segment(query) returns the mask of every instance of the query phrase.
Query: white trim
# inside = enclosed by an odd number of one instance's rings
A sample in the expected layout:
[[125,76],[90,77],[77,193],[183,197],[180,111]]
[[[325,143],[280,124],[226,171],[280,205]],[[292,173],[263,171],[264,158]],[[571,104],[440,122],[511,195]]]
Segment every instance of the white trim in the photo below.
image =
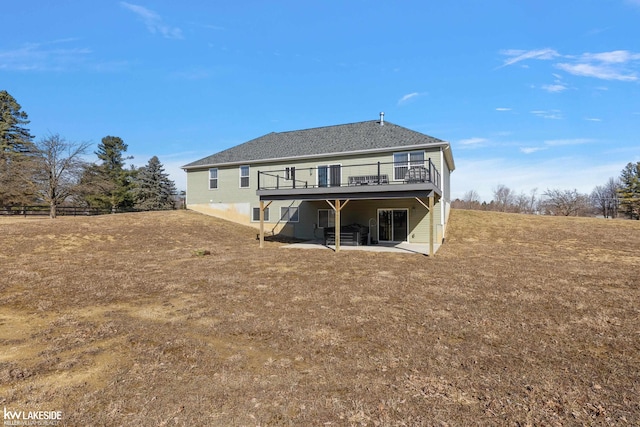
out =
[[413,150],[409,151],[394,151],[392,158],[393,166],[392,181],[404,181],[404,176],[401,178],[396,177],[396,168],[397,168],[396,164],[395,156],[402,154],[407,154],[407,166],[406,164],[407,170],[413,166],[417,166],[417,163],[411,164],[411,153],[422,153],[423,157],[422,166],[426,166],[427,158],[426,151],[422,150]]
[[[250,222],[254,223],[254,222],[258,223],[260,222],[259,217],[257,218],[259,219],[254,219],[254,218],[253,214],[255,209],[258,209],[258,215],[259,215],[259,211],[260,207],[252,207],[250,214],[251,218]],[[270,209],[271,208],[267,207],[264,210],[265,214],[264,218],[264,222],[270,222]]]
[[[239,188],[243,189],[247,189],[251,187],[250,178],[250,165],[245,164],[239,166]],[[248,186],[242,186],[242,180],[243,178],[247,178],[248,182]],[[245,166],[247,169],[247,175],[245,176],[242,175],[242,170]]]
[[[280,209],[280,221],[284,221],[292,223],[298,223],[299,221],[300,214],[299,207],[297,206],[281,206]],[[295,220],[291,218],[291,209],[295,209],[297,214],[297,218]],[[289,217],[288,219],[284,219],[283,210],[284,209],[288,210],[287,211],[287,216]]]
[[[219,169],[217,168],[209,168],[208,171],[208,189],[211,190],[218,190],[219,186]],[[211,185],[211,184],[212,179],[215,179],[216,181],[216,187],[212,188]],[[211,178],[211,171],[212,171],[215,170],[216,172],[216,178]]]
[[444,150],[440,150],[440,167],[441,171],[440,178],[440,184],[442,192],[441,202],[444,201],[444,203],[440,203],[440,221],[442,224],[446,224],[445,210],[445,206],[448,200],[447,193],[448,188],[445,188],[445,181],[447,185],[449,180],[445,178],[445,173],[448,173],[449,169],[447,164],[446,171],[444,169]]

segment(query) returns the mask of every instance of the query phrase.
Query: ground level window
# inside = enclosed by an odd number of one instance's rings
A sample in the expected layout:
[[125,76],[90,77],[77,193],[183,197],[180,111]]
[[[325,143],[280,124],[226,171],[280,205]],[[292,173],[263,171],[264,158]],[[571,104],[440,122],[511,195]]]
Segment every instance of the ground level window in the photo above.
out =
[[294,222],[299,222],[298,207],[281,207],[281,220],[283,221]]
[[[252,221],[256,221],[254,222],[260,221],[260,208],[258,207],[254,207],[252,213]],[[265,208],[264,213],[264,221],[267,222],[269,221],[269,208]]]
[[320,228],[335,227],[335,220],[334,211],[331,209],[318,209],[318,227]]

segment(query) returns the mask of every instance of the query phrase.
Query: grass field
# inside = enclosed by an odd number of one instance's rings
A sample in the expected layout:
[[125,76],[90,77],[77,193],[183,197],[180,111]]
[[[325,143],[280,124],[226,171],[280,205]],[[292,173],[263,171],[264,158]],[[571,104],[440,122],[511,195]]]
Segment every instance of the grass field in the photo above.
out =
[[267,241],[265,249],[259,250],[255,230],[187,211],[107,215],[100,217],[0,220],[0,407],[17,411],[63,411],[63,426],[169,426],[366,425],[371,426],[466,425],[640,425],[640,221],[545,217],[453,210],[445,244],[434,258],[410,254],[285,249],[281,243]]

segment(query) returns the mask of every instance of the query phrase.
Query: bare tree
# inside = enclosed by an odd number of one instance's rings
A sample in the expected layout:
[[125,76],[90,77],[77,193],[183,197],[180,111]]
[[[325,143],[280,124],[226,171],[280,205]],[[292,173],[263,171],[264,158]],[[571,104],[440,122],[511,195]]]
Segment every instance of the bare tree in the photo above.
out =
[[494,198],[493,199],[494,205],[496,210],[504,212],[508,211],[513,206],[515,198],[515,194],[511,189],[504,185],[500,184],[493,191]]
[[90,144],[86,142],[80,143],[69,142],[56,133],[42,139],[36,143],[37,150],[36,155],[39,171],[38,179],[36,185],[40,196],[50,206],[50,218],[57,218],[56,208],[66,200],[73,192],[78,183],[86,164],[81,158],[86,152]]
[[474,190],[469,190],[464,194],[463,199],[463,209],[479,209],[481,203],[479,194]]
[[538,189],[537,188],[533,188],[530,192],[529,204],[528,209],[529,209],[529,213],[533,214],[538,213],[539,209],[539,197],[538,199],[537,193]]
[[585,215],[590,209],[589,198],[587,195],[579,193],[576,189],[572,190],[561,190],[555,189],[551,190],[547,189],[543,194],[546,198],[542,203],[544,208],[548,214],[559,216],[572,216]]
[[596,186],[590,196],[592,205],[601,212],[605,218],[616,218],[618,213],[619,203],[618,194],[618,190],[620,187],[620,181],[610,177],[606,184],[602,186]]
[[514,203],[513,210],[518,213],[530,213],[529,206],[529,196],[527,195],[523,192],[520,193],[520,194],[514,197]]

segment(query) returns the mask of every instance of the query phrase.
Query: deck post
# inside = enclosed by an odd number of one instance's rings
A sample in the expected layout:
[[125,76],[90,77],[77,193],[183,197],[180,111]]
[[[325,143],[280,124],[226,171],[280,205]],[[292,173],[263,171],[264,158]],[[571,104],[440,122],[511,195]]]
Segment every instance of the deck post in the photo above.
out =
[[336,199],[334,204],[330,203],[332,202],[328,200],[325,201],[331,206],[335,213],[335,219],[334,223],[335,229],[335,252],[338,252],[340,249],[340,239],[341,223],[340,214],[342,209],[346,206],[350,199],[346,199],[343,204],[340,199]]
[[433,191],[428,199],[429,209],[429,225],[430,229],[429,236],[429,257],[434,257],[434,241],[435,237],[434,228],[434,198]]
[[340,239],[341,225],[340,214],[341,208],[340,203],[341,203],[339,199],[338,198],[335,202],[335,251],[339,253],[340,247]]
[[264,213],[265,209],[269,207],[272,202],[273,201],[269,201],[265,206],[264,200],[260,200],[259,210],[260,228],[260,232],[259,236],[260,242],[260,248],[264,248]]
[[259,247],[262,248],[264,247],[264,201],[260,200],[259,212],[260,228]]

